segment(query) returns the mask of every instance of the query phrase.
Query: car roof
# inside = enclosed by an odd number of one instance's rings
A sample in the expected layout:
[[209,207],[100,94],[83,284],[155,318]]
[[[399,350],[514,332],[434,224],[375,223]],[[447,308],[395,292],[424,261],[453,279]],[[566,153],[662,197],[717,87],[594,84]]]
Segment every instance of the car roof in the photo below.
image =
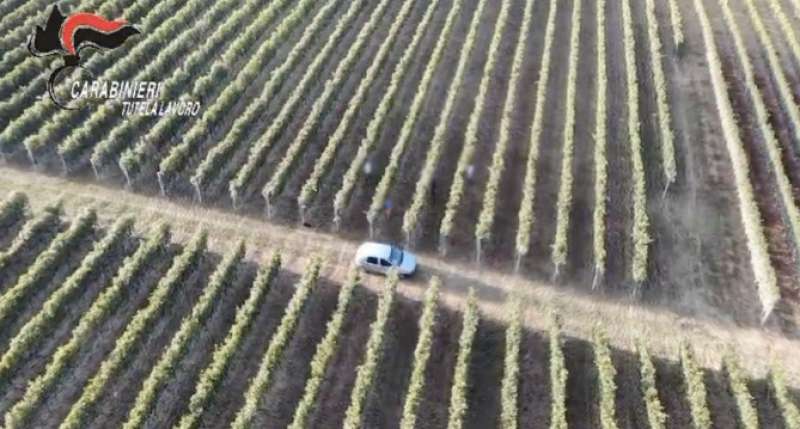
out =
[[390,255],[392,246],[387,244],[380,243],[374,242],[367,242],[362,244],[359,248],[357,252],[357,256],[362,259],[368,257],[377,257],[381,258],[388,259]]

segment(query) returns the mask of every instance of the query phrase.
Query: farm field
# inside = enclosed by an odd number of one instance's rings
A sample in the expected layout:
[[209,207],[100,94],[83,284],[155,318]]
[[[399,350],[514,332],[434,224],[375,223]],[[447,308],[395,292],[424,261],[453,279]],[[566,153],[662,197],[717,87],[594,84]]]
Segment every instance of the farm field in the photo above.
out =
[[[462,427],[524,426],[544,421],[576,427],[689,427],[705,414],[716,427],[735,427],[741,419],[755,419],[764,427],[795,427],[797,368],[781,369],[789,360],[755,370],[747,367],[733,347],[713,357],[701,347],[709,339],[687,336],[683,345],[671,343],[678,360],[659,357],[659,348],[671,345],[641,337],[630,351],[609,339],[602,316],[597,318],[587,339],[572,333],[571,308],[532,300],[524,293],[510,291],[499,312],[478,302],[486,286],[474,285],[456,300],[452,276],[426,276],[409,284],[365,275],[344,268],[323,250],[297,254],[288,242],[286,253],[251,236],[254,246],[232,234],[220,242],[219,223],[186,231],[187,223],[151,217],[109,216],[116,208],[95,201],[96,209],[42,200],[33,209],[24,193],[8,194],[2,203],[3,242],[0,301],[4,326],[0,361],[1,405],[4,427],[392,427]],[[707,360],[721,358],[715,366],[706,366]],[[58,252],[67,244],[78,250]],[[798,347],[787,342],[788,352]]]
[[[118,49],[80,51],[80,66],[51,78],[60,58],[30,55],[29,36],[47,20],[53,6],[40,0],[9,0],[0,6],[0,199],[21,198],[0,215],[0,354],[1,427],[294,427],[480,427],[524,427],[543,420],[553,427],[796,427],[800,370],[790,356],[800,352],[800,3],[796,0],[368,0],[63,0],[59,10],[123,18],[139,30]],[[198,102],[198,115],[124,115],[121,100],[82,100],[75,109],[59,107],[52,97],[68,97],[73,83],[85,80],[159,82],[159,101]],[[421,274],[398,285],[368,276],[355,279],[349,269],[356,243],[369,239],[400,244],[420,255]]]

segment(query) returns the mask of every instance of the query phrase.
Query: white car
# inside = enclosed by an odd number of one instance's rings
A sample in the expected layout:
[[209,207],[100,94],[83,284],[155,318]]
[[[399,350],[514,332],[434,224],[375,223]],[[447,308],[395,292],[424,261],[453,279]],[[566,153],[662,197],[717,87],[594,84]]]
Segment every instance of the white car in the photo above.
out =
[[416,271],[417,263],[415,255],[400,248],[391,245],[373,242],[366,242],[359,247],[356,254],[355,261],[356,265],[361,267],[367,271],[382,274],[387,274],[391,268],[396,269],[401,276],[406,277],[410,276]]

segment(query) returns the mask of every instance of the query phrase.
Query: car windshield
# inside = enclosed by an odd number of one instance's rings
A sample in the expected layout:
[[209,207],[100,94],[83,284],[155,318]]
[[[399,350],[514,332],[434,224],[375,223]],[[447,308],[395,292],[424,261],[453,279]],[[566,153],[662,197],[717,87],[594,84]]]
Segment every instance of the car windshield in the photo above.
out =
[[402,264],[403,258],[403,251],[397,248],[392,246],[390,252],[389,258],[391,263],[394,265],[398,265]]

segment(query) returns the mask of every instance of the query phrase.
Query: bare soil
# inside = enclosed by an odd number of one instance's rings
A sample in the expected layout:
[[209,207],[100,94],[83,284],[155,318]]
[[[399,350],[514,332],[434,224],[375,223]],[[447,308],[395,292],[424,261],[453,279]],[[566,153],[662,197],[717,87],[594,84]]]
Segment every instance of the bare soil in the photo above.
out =
[[208,278],[219,259],[216,255],[204,255],[195,268],[183,283],[182,287],[175,291],[167,308],[163,311],[162,316],[153,325],[139,347],[134,352],[123,369],[118,372],[115,383],[105,387],[103,398],[93,407],[91,417],[87,422],[96,427],[121,426],[127,417],[131,407],[121,407],[120,403],[133,405],[142,383],[146,379],[179,328],[181,322],[191,311],[191,307],[201,295]]
[[[306,96],[302,97],[286,125],[275,141],[262,162],[263,168],[258,169],[243,191],[242,201],[246,203],[245,208],[256,209],[259,213],[264,213],[265,204],[261,192],[263,186],[269,179],[296,135],[306,121],[315,101],[322,94],[327,78],[322,77],[332,75],[346,55],[361,29],[368,21],[377,3],[371,3],[360,10],[319,72],[319,77],[312,81]],[[368,41],[362,49],[363,58],[354,65],[348,76],[348,81],[354,81],[367,67],[379,38]],[[253,134],[254,140],[249,144],[243,146],[244,151],[242,157],[228,167],[232,176],[243,165],[247,158],[244,153],[249,153],[249,147],[255,144],[264,132]],[[273,212],[278,219],[296,216],[296,209],[285,208],[278,205]],[[382,20],[389,20],[400,4],[390,4],[384,12]],[[254,128],[266,130],[271,124],[268,117],[263,117],[256,122]],[[296,85],[287,82],[281,87],[287,96],[293,92]],[[298,82],[303,76],[307,68],[301,64],[295,67]],[[220,190],[225,193],[221,196],[227,200],[227,180],[220,183]],[[320,40],[327,40],[328,32],[332,33],[334,27],[330,26],[323,33]],[[338,14],[342,16],[346,13],[347,4],[341,4]],[[334,110],[342,109],[346,104],[333,102]],[[239,105],[244,106],[251,100],[244,97]],[[305,57],[309,63],[315,58],[312,54]],[[277,109],[283,108],[283,103],[273,103]],[[334,17],[334,22],[338,21],[339,17]],[[276,62],[273,68],[280,64]],[[191,168],[188,174],[193,174]],[[309,137],[313,141],[315,137]]]
[[419,406],[417,414],[417,427],[424,428],[445,428],[447,424],[453,374],[457,359],[458,342],[461,329],[461,318],[459,313],[448,308],[440,308],[437,314],[434,335],[435,340],[432,345],[431,352],[426,370],[426,380],[436,380],[432,382],[427,382]]
[[[223,291],[215,304],[211,314],[204,324],[205,328],[193,338],[174,371],[174,375],[166,385],[161,388],[156,405],[149,418],[145,423],[145,427],[170,427],[175,425],[186,411],[190,397],[194,393],[199,374],[210,363],[215,345],[219,344],[227,334],[229,326],[233,323],[236,310],[244,301],[253,276],[252,269],[241,270],[241,266],[236,277],[230,285]],[[204,278],[196,284],[198,288],[204,288],[208,281]]]
[[310,363],[316,351],[318,342],[326,335],[327,322],[335,310],[338,298],[339,286],[322,279],[318,283],[317,288],[306,304],[301,317],[291,341],[284,351],[282,362],[275,371],[269,388],[263,397],[261,404],[253,422],[254,427],[287,427],[292,421],[296,407],[304,393],[305,384],[302,380],[307,380],[310,373]]
[[[363,420],[368,427],[395,427],[399,421],[413,363],[413,351],[416,346],[424,283],[421,279],[401,284],[401,293],[392,310],[377,377],[368,395]],[[287,425],[306,384],[309,363],[338,299],[340,273],[327,271],[307,305],[255,417],[258,425],[267,427]],[[184,317],[192,308],[220,257],[213,250],[193,272],[147,335],[98,404],[90,412],[90,427],[102,427],[121,424],[129,411],[141,381],[148,374]],[[160,392],[154,411],[146,423],[147,428],[174,425],[185,410],[200,371],[208,365],[214,345],[220,343],[231,327],[236,309],[245,300],[256,269],[249,261],[240,266],[236,281],[224,292],[204,330],[194,338],[172,377]],[[228,368],[202,419],[202,427],[216,427],[229,423],[242,404],[245,393],[299,278],[293,268],[283,270],[267,295],[262,308]],[[63,419],[83,386],[109,352],[135,311],[141,307],[171,259],[166,257],[134,283],[132,291],[119,306],[117,318],[107,320],[81,350],[75,361],[33,417],[33,425],[52,428]],[[364,348],[378,301],[373,284],[383,279],[366,277],[364,286],[356,289],[339,342],[309,423],[310,427],[327,427],[343,418],[358,365],[363,361]],[[469,363],[468,413],[465,420],[468,427],[483,428],[496,426],[501,413],[500,392],[505,350],[505,321],[485,306]],[[422,427],[443,427],[448,419],[449,395],[458,347],[461,312],[453,309],[453,291],[445,287],[436,328],[419,417]],[[550,419],[549,338],[541,328],[528,326],[531,321],[527,317],[520,356],[520,425]],[[563,347],[568,372],[567,417],[571,427],[597,427],[599,420],[597,375],[592,345],[588,340],[565,333]],[[617,415],[622,427],[642,427],[646,419],[638,378],[638,357],[625,349],[614,347],[612,354],[617,371]],[[679,364],[674,360],[657,357],[658,387],[672,427],[685,427],[690,423]],[[736,426],[735,402],[727,387],[727,376],[712,366],[705,369],[709,403],[717,428]],[[23,393],[24,383],[42,369],[55,344],[39,349],[45,353],[25,362],[2,401],[4,411]],[[758,377],[753,379],[753,392],[764,427],[778,427],[774,401]],[[534,305],[526,317],[542,311]],[[178,254],[177,246],[171,246],[170,256]],[[53,344],[63,332],[46,341]],[[705,353],[697,354],[705,365]],[[212,239],[212,249],[221,244]],[[447,283],[464,285],[464,281]]]
[[211,399],[202,418],[201,427],[221,427],[234,420],[235,414],[244,403],[244,394],[248,387],[248,383],[257,372],[260,362],[277,327],[294,290],[291,286],[300,278],[294,274],[282,270],[267,294],[260,310],[253,320],[252,324],[235,354],[229,362],[226,374],[217,391]]
[[468,409],[464,419],[465,427],[479,429],[477,428],[496,427],[499,421],[501,405],[500,391],[502,378],[505,346],[505,326],[493,320],[481,319],[478,325],[478,330],[473,342],[468,373],[469,384],[468,382],[467,399]]
[[[460,82],[454,83],[457,64],[477,7],[463,7],[461,16],[445,49],[445,53],[436,71],[435,76],[426,94],[426,98],[396,175],[393,187],[387,198],[393,205],[392,216],[379,218],[376,227],[376,238],[397,242],[407,242],[402,232],[403,212],[410,206],[416,190],[416,183],[426,162],[428,150],[442,114],[446,97],[451,86],[457,84],[455,105],[450,117],[446,118],[449,132],[445,137],[446,143],[428,195],[427,206],[434,200],[442,204],[447,202],[449,186],[442,186],[451,179],[462,147],[468,137],[464,134],[471,111],[475,106],[475,99],[483,68],[488,58],[488,50],[501,6],[500,2],[492,2],[484,11],[479,23],[480,29],[467,64],[464,77]],[[429,239],[437,236],[439,225],[435,222],[430,230],[423,230],[419,235],[423,240],[414,240],[409,244],[419,247],[434,248],[436,241]]]
[[18,332],[21,327],[39,311],[49,296],[79,267],[81,262],[93,246],[95,240],[99,238],[99,233],[93,232],[77,242],[74,249],[64,258],[55,271],[46,274],[22,300],[16,314],[3,321],[4,328],[0,333],[0,344],[6,344],[12,334]]
[[[633,428],[648,427],[646,409],[640,385],[640,368],[637,355],[624,350],[612,350],[612,360],[617,371],[615,382],[617,387],[616,402],[616,417],[620,428]],[[599,419],[599,407],[595,405],[594,415]],[[595,386],[595,394],[599,388]],[[595,426],[600,425],[596,421]]]
[[[463,306],[468,289],[475,288],[483,314],[470,363],[467,427],[495,427],[500,419],[507,292],[517,288],[528,303],[520,360],[519,406],[521,426],[550,420],[549,355],[545,311],[555,309],[565,316],[564,347],[569,374],[567,403],[570,428],[593,428],[599,425],[597,373],[589,337],[598,324],[609,330],[617,373],[617,420],[623,428],[647,427],[633,340],[645,338],[656,357],[657,383],[672,429],[692,426],[676,345],[683,340],[693,347],[705,372],[711,411],[717,428],[738,426],[735,403],[719,361],[729,346],[742,356],[763,427],[784,427],[765,376],[771,361],[783,365],[797,400],[800,372],[792,358],[800,352],[799,256],[789,236],[775,180],[718,3],[706,0],[751,168],[751,177],[784,299],[764,326],[740,216],[733,171],[710,86],[702,36],[691,0],[679,0],[687,41],[681,49],[674,47],[667,3],[656,4],[678,161],[678,181],[665,191],[644,3],[633,2],[641,126],[651,228],[649,279],[639,286],[631,281],[632,184],[621,4],[612,0],[606,7],[609,73],[607,267],[598,291],[589,290],[593,278],[594,142],[596,46],[596,4],[583,2],[574,174],[575,180],[569,235],[569,260],[555,283],[551,258],[561,166],[572,2],[560,3],[546,105],[537,180],[532,247],[519,272],[511,275],[519,209],[547,14],[553,2],[536,2],[519,88],[508,88],[508,76],[525,1],[512,0],[512,12],[478,132],[479,142],[447,256],[438,255],[438,230],[501,4],[489,1],[447,131],[445,150],[435,173],[435,188],[413,243],[422,268],[418,278],[403,282],[390,321],[376,381],[369,394],[363,421],[368,428],[398,426],[417,340],[421,298],[433,274],[445,281],[419,417],[419,427],[441,428],[446,425]],[[290,421],[309,374],[308,364],[324,331],[357,244],[369,235],[365,215],[453,1],[442,0],[405,77],[345,213],[342,232],[330,235],[332,201],[397,63],[428,5],[416,3],[317,194],[303,227],[297,227],[296,197],[402,4],[392,1],[345,82],[323,114],[274,209],[274,217],[265,222],[260,192],[308,115],[325,82],[347,52],[377,3],[368,1],[326,63],[245,192],[243,207],[233,214],[226,185],[280,109],[348,4],[343,1],[228,161],[204,191],[204,205],[190,204],[195,193],[187,181],[200,161],[239,116],[299,38],[310,17],[298,26],[170,184],[169,199],[159,198],[154,173],[160,158],[190,127],[188,119],[152,158],[134,182],[137,193],[120,192],[121,177],[115,166],[97,183],[85,162],[66,179],[46,175],[62,169],[52,151],[33,172],[21,150],[0,167],[0,192],[26,190],[34,210],[63,196],[68,217],[86,205],[96,206],[104,218],[136,213],[141,231],[162,220],[175,224],[175,242],[184,242],[201,223],[213,236],[209,258],[216,261],[235,238],[247,238],[251,248],[234,285],[224,292],[203,332],[193,339],[170,381],[162,389],[146,427],[170,427],[184,413],[200,373],[231,326],[237,306],[243,303],[258,264],[274,249],[283,249],[286,263],[229,366],[202,419],[201,427],[224,427],[234,418],[308,259],[317,253],[326,259],[322,282],[308,303],[256,415],[257,426],[282,427]],[[402,243],[401,220],[410,203],[477,0],[466,0],[404,153],[389,196],[395,209],[376,224],[377,239]],[[308,426],[333,428],[342,421],[374,316],[382,279],[370,277],[357,289]],[[91,427],[117,426],[124,420],[140,385],[200,293],[213,266],[207,259],[161,317],[92,412]],[[34,426],[56,426],[169,264],[164,257],[134,284],[113,315],[95,332],[33,418]],[[26,383],[42,369],[139,239],[128,239],[74,297],[50,334],[20,366],[0,396],[0,414],[22,396]],[[516,90],[520,101],[514,113],[493,238],[482,250],[482,264],[475,264],[474,227],[481,207],[505,95]],[[800,155],[769,66],[742,4],[734,5],[783,151],[783,161],[800,203]],[[82,259],[98,233],[85,239],[0,337],[2,349]],[[68,223],[61,222],[28,246],[0,273],[0,291],[6,291]],[[766,5],[759,5],[781,52],[781,63],[800,103],[799,68]],[[5,248],[23,226],[19,221],[0,230],[0,248]],[[215,96],[230,82],[217,82]],[[233,67],[245,64],[246,52]]]
[[627,238],[629,234],[628,226],[632,221],[632,183],[629,179],[632,173],[630,158],[630,145],[628,141],[626,96],[627,90],[624,63],[623,26],[621,4],[617,2],[607,2],[607,17],[608,87],[609,94],[617,94],[608,98],[608,108],[609,114],[607,143],[608,175],[606,233],[606,247],[608,256],[604,278],[603,288],[611,291],[628,289],[625,283],[629,269],[631,250]]
[[[393,148],[396,144],[414,98],[421,82],[422,76],[444,25],[447,15],[454,2],[441,2],[420,44],[419,53],[410,63],[403,77],[403,84],[395,96],[378,138],[378,143],[367,160],[371,172],[359,174],[358,184],[354,189],[350,198],[350,206],[345,212],[346,216],[342,226],[346,229],[359,231],[363,235],[368,229],[365,214],[369,207],[375,190],[388,163]],[[466,33],[473,8],[465,4],[460,17],[452,31],[451,38],[458,40]],[[440,93],[440,97],[426,96],[425,106],[431,101],[441,106],[446,89],[440,78],[434,80],[432,91]],[[444,57],[453,59],[458,50],[454,47],[446,49]],[[339,187],[333,189],[328,198],[321,192],[319,197],[331,202]],[[415,124],[415,132],[419,132],[421,121],[427,120],[421,112]],[[401,216],[401,210],[393,208],[388,216],[396,217]],[[409,142],[405,152],[409,153],[416,139]],[[422,166],[403,163],[403,167],[418,168]],[[456,60],[452,60],[447,69],[454,68]],[[447,60],[443,59],[437,70],[448,65],[443,65]],[[347,160],[345,169],[350,166]],[[355,141],[360,142],[362,135]],[[427,139],[418,143],[427,143]],[[447,46],[454,46],[451,41]],[[375,95],[382,96],[382,92]],[[407,192],[414,192],[411,188]],[[433,118],[426,121],[432,122]]]
[[317,397],[317,405],[310,415],[308,422],[309,427],[322,428],[332,425],[337,427],[344,419],[344,415],[349,403],[350,395],[355,379],[355,369],[362,361],[366,343],[369,335],[369,325],[375,316],[377,305],[377,296],[363,289],[357,288],[354,292],[352,304],[353,308],[348,311],[338,344],[338,351],[330,363]]
[[[141,273],[130,285],[114,312],[114,317],[104,320],[99,328],[93,332],[93,338],[88,339],[77,356],[72,358],[70,370],[64,374],[55,389],[50,392],[38,408],[39,412],[33,418],[30,423],[36,426],[52,422],[53,415],[65,415],[80,389],[93,374],[106,355],[113,347],[115,340],[123,331],[126,324],[135,311],[147,297],[149,293],[166,270],[168,261],[174,254],[174,250],[161,256],[169,256],[162,259],[156,258],[151,270]],[[15,372],[13,380],[0,401],[0,411],[5,413],[23,396],[28,382],[40,374],[51,360],[49,350],[55,351],[62,343],[53,343],[53,338],[46,340],[44,346],[37,350],[37,358],[28,360]],[[70,338],[69,334],[63,338],[66,343]]]

